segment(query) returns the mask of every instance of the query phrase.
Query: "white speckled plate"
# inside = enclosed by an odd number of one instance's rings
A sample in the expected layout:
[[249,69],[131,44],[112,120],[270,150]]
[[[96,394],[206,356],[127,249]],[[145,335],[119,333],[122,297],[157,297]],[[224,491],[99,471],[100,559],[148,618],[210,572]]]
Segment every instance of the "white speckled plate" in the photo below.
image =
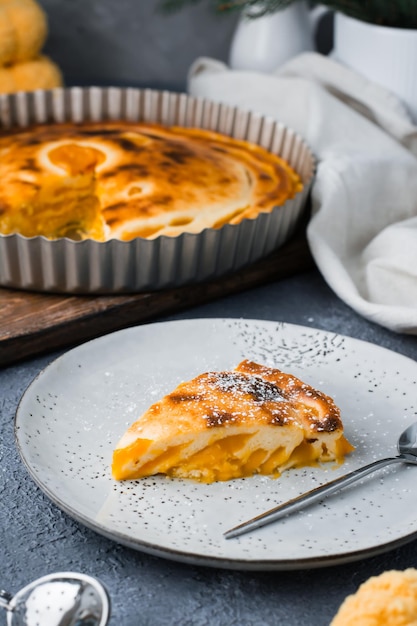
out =
[[[408,505],[417,498],[417,468],[395,465],[380,471],[311,508],[237,539],[224,540],[223,531],[300,493],[373,460],[396,453],[396,440],[403,429],[417,418],[417,362],[369,343],[306,327],[267,321],[228,319],[198,319],[144,325],[110,334],[71,350],[49,365],[34,381],[23,396],[16,415],[15,431],[18,448],[31,476],[51,500],[79,522],[120,543],[162,557],[195,564],[241,569],[293,569],[342,563],[373,555],[405,543],[417,535],[417,509]],[[116,483],[109,472],[113,448],[129,424],[149,405],[181,382],[209,369],[233,368],[245,357],[287,370],[334,397],[342,411],[347,436],[357,448],[342,467],[310,468],[289,471],[276,480],[258,477],[208,485],[159,477]]]

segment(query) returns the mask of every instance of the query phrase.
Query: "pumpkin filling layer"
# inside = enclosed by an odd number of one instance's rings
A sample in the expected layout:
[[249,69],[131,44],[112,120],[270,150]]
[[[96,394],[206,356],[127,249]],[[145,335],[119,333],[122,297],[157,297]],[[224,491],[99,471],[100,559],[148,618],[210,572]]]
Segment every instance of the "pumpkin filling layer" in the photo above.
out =
[[277,477],[286,469],[332,461],[340,463],[353,448],[344,436],[339,409],[330,397],[315,389],[290,374],[245,360],[233,371],[203,373],[190,381],[182,383],[172,392],[150,407],[124,434],[113,452],[112,473],[117,480],[134,479],[156,474],[160,474],[206,482],[222,481],[259,474]]

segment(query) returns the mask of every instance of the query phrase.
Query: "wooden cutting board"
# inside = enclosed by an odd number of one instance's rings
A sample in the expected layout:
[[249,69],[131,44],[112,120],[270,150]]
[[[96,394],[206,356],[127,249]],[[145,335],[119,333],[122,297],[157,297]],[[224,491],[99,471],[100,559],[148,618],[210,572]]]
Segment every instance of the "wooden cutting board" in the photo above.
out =
[[307,244],[303,228],[299,233],[277,251],[258,262],[236,273],[211,282],[160,291],[128,295],[102,296],[81,296],[46,294],[6,289],[0,289],[0,367],[23,359],[56,349],[72,346],[112,331],[150,321],[164,315],[200,304],[304,271],[314,266]]

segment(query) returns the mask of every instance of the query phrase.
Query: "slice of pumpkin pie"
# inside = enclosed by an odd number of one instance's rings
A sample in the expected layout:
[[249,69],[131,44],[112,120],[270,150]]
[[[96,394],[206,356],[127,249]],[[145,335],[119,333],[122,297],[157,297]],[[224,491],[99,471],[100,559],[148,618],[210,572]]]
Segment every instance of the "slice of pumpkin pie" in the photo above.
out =
[[189,381],[181,383],[176,389],[148,408],[142,416],[129,427],[117,445],[113,453],[112,472],[115,480],[134,479],[157,474],[162,474],[209,483],[260,474],[276,477],[285,469],[331,461],[342,462],[346,454],[354,449],[345,437],[339,409],[331,398],[290,374],[245,359],[232,371],[206,372]]

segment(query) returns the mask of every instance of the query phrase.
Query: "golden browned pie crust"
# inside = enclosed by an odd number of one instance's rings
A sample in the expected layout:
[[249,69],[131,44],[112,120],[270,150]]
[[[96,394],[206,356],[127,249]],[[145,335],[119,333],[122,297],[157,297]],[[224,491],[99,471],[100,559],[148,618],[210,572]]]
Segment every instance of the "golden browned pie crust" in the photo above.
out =
[[253,218],[282,204],[303,188],[300,178],[283,159],[254,144],[202,129],[173,127],[121,121],[93,123],[42,125],[0,134],[0,234],[18,233],[28,237],[40,235],[53,239],[64,237],[105,241],[115,238],[127,241],[137,237],[151,239],[161,235],[176,236],[184,232],[198,233],[207,228],[218,228],[228,223],[235,224],[246,218]]
[[342,462],[345,455],[354,449],[344,437],[340,411],[331,398],[290,374],[245,359],[232,371],[210,372],[204,373],[189,381],[181,383],[176,389],[154,404],[126,431],[114,450],[112,466],[113,475],[117,480],[138,478],[159,473],[206,482],[225,480],[257,474],[277,476],[285,469],[331,461]]

